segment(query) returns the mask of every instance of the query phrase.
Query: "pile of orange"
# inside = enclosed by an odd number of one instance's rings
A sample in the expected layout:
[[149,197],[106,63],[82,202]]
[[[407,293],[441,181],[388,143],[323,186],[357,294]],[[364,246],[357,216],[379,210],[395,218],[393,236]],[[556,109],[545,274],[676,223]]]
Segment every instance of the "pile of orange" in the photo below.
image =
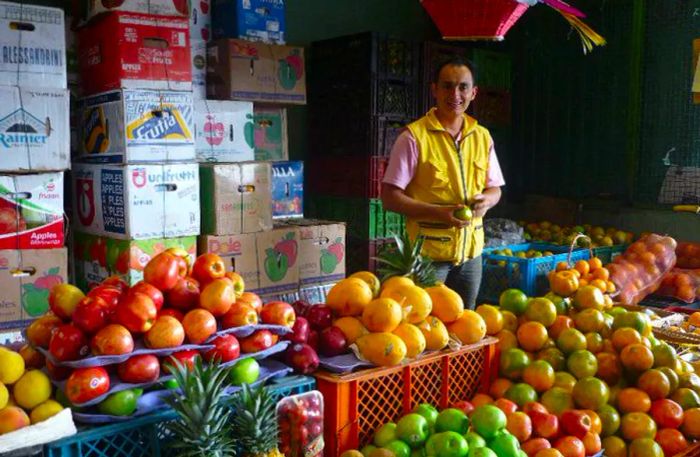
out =
[[599,258],[594,257],[588,260],[578,260],[572,267],[566,262],[560,262],[556,265],[556,269],[549,274],[550,288],[559,295],[566,296],[571,296],[581,287],[588,285],[595,287],[604,293],[614,293],[616,290],[615,284],[610,280],[610,271],[603,266]]
[[700,269],[692,270],[674,269],[662,279],[661,284],[657,293],[659,295],[677,298],[687,303],[692,303],[700,299]]

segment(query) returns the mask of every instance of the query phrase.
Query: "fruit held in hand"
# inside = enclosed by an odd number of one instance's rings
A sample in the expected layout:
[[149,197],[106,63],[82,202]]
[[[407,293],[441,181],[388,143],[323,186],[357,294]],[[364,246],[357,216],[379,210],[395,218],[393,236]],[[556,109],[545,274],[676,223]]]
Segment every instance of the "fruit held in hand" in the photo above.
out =
[[469,207],[465,206],[453,212],[453,216],[458,219],[462,220],[467,221],[471,220],[473,216],[472,211]]

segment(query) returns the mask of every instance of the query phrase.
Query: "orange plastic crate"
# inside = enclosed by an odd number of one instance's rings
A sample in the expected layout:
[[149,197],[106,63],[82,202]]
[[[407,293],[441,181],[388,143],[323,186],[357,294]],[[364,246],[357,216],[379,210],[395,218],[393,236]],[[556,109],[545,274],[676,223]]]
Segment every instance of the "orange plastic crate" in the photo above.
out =
[[325,457],[334,457],[349,449],[358,449],[370,442],[376,429],[387,421],[395,421],[421,403],[430,403],[442,409],[457,401],[471,398],[478,390],[486,388],[495,377],[494,364],[497,339],[489,337],[475,344],[463,347],[455,351],[449,350],[427,355],[411,363],[394,367],[370,369],[343,375],[336,375],[321,371],[316,374],[317,388],[324,396],[324,425]]

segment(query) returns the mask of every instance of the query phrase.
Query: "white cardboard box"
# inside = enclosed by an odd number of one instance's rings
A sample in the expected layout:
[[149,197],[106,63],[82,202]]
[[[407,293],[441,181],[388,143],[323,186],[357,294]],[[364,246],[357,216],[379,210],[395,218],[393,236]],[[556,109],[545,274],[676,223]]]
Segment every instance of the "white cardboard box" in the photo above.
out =
[[20,88],[0,85],[0,171],[20,172],[33,171],[55,171],[69,169],[70,164],[69,92],[65,89],[49,88]]
[[107,235],[120,239],[170,238],[199,234],[200,225],[199,176],[197,163],[121,165],[76,164],[72,172],[74,189],[74,222],[83,232],[100,235]]
[[0,5],[0,67],[0,85],[18,85],[22,87],[41,87],[66,89],[67,85],[66,42],[63,10],[26,4],[28,2],[14,3],[2,1]]
[[195,157],[193,121],[193,100],[191,92],[160,91],[152,90],[117,90],[83,98],[79,101],[82,131],[79,158],[92,163],[115,163],[193,161]]
[[271,180],[271,167],[269,163],[261,162],[245,162],[243,163],[217,164],[201,164],[200,170],[202,221],[202,233],[221,235],[258,232],[272,229]]
[[202,99],[206,99],[206,48],[207,46],[206,41],[200,40],[191,40],[190,44],[191,48],[192,68],[192,81],[193,97],[195,100]]
[[87,20],[98,14],[113,11],[120,11],[169,16],[182,16],[186,17],[189,13],[187,0],[121,0],[117,1],[111,0],[90,0],[82,3],[87,4],[85,14]]
[[201,162],[241,162],[254,160],[254,139],[253,106],[252,102],[231,101],[197,100],[195,104],[195,128],[197,160]]
[[196,40],[209,41],[212,35],[211,30],[211,10],[212,6],[210,0],[190,0],[190,34],[191,40]]

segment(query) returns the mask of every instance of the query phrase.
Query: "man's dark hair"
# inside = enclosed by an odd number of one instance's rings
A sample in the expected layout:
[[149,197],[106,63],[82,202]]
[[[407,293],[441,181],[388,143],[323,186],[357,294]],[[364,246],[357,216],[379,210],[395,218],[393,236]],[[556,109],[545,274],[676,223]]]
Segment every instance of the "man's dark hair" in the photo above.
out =
[[433,76],[433,82],[437,83],[439,80],[440,73],[443,68],[447,66],[466,66],[470,71],[472,75],[473,80],[473,84],[476,85],[477,81],[476,67],[473,62],[466,58],[458,55],[454,55],[440,61],[437,66],[435,72]]

